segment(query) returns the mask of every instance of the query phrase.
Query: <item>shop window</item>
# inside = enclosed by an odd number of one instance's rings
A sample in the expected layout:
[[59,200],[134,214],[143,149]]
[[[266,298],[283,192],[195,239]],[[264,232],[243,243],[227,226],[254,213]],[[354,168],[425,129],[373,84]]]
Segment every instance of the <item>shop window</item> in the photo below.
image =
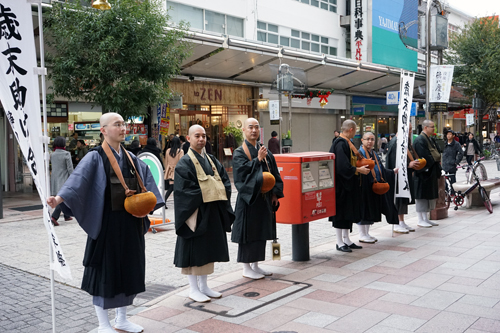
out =
[[227,34],[230,35],[239,37],[243,37],[244,35],[243,28],[244,30],[243,19],[227,15]]
[[225,15],[210,11],[206,10],[205,11],[205,29],[209,31],[215,32],[223,34],[225,33]]
[[[47,112],[47,116],[50,117],[67,117],[68,115],[68,108],[67,103],[55,103],[51,104],[47,104],[46,106]],[[43,107],[41,107],[41,111],[43,114]]]
[[177,23],[182,22],[180,21],[185,21],[189,23],[191,28],[203,30],[203,9],[185,5],[178,3],[168,1],[167,6],[169,9],[168,13],[173,21]]

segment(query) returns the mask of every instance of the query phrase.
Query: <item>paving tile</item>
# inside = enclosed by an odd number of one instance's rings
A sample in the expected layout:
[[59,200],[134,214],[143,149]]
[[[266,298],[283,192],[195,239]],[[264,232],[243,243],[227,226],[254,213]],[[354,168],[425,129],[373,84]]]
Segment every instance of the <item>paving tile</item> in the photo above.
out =
[[152,308],[141,312],[137,315],[147,318],[158,321],[161,321],[165,319],[179,314],[183,312],[183,311],[178,310],[165,307],[161,306],[157,306],[159,307]]
[[458,284],[468,286],[474,286],[474,287],[478,286],[486,280],[482,279],[479,279],[463,277],[451,277],[447,282],[454,284]]
[[379,325],[381,325],[397,329],[405,330],[410,331],[414,331],[427,322],[427,320],[420,319],[412,317],[403,316],[394,314],[381,321]]
[[314,299],[327,302],[331,302],[336,299],[344,295],[340,293],[331,292],[323,290],[317,290],[303,297],[307,298]]
[[409,333],[413,331],[404,330],[399,328],[390,327],[379,324],[378,324],[363,332],[366,333]]
[[464,294],[460,293],[451,292],[438,290],[432,290],[421,297],[410,304],[410,305],[419,306],[432,309],[443,310],[464,296]]
[[463,332],[473,324],[478,318],[478,317],[470,315],[453,313],[445,311],[438,313],[434,318],[431,319],[425,324],[419,328],[416,332],[447,332],[451,333],[458,332],[456,333]]
[[293,320],[293,322],[300,323],[316,327],[320,327],[322,328],[330,324],[339,319],[340,318],[316,312],[309,312]]
[[269,332],[276,329],[276,328],[294,320],[307,312],[307,310],[303,310],[291,307],[285,306],[281,306],[281,307],[271,310],[254,318],[247,321],[243,323],[243,325],[258,329]]
[[312,284],[314,289],[318,289],[333,292],[335,293],[346,294],[355,290],[359,288],[360,287],[348,284],[346,285],[344,284],[342,285],[338,283],[333,283],[311,279],[311,280],[304,281],[304,282]]
[[419,298],[419,296],[397,293],[390,292],[379,298],[379,300],[383,301],[399,303],[404,304],[409,304]]
[[387,294],[388,292],[374,289],[363,288],[359,288],[359,289],[347,294],[332,301],[332,303],[347,305],[355,307],[361,307],[366,304],[371,302]]
[[405,285],[401,285],[392,283],[388,283],[375,281],[365,286],[365,288],[368,288],[382,290],[389,292],[393,292],[406,294],[418,296],[422,296],[430,291],[431,289],[426,288],[409,286]]
[[423,259],[419,260],[406,266],[405,269],[420,271],[425,272],[431,271],[433,269],[440,266],[445,262],[443,261],[439,261]]
[[355,307],[339,304],[326,302],[318,300],[312,299],[305,298],[305,297],[300,299],[287,303],[287,306],[295,308],[309,311],[318,312],[325,314],[330,315],[337,317],[342,317],[356,310]]
[[365,309],[361,308],[363,309],[358,309],[343,317],[339,319],[330,325],[326,326],[327,329],[337,329],[341,328],[341,332],[353,332],[351,333],[363,332],[375,325],[381,322],[381,321],[389,316],[387,313]]
[[436,289],[462,293],[466,294],[489,297],[500,298],[500,289],[493,289],[480,286],[478,287],[467,286],[449,283],[445,282]]
[[229,295],[231,296],[224,297],[216,300],[212,300],[211,303],[212,303],[233,309],[229,311],[229,314],[235,315],[250,309],[264,304],[266,301],[252,299],[244,297],[240,297],[233,295]]
[[450,275],[451,276],[463,277],[481,279],[488,279],[491,275],[491,273],[482,272],[469,270],[459,269],[455,269],[443,267],[437,267],[430,271],[433,272],[431,273]]
[[493,298],[481,296],[470,295],[466,295],[461,298],[458,302],[472,305],[476,305],[484,307],[493,307],[500,302],[498,298]]
[[177,326],[159,321],[150,319],[148,318],[137,315],[137,316],[132,317],[130,321],[139,325],[140,325],[145,328],[146,331],[153,332],[163,332],[167,333],[172,332],[176,332],[184,326]]
[[363,259],[359,260],[344,266],[342,267],[344,268],[356,271],[363,271],[369,268],[377,265],[383,262],[385,260],[381,259],[372,260],[370,259]]
[[500,320],[500,312],[498,309],[494,308],[468,304],[458,302],[453,304],[446,309],[447,312],[452,312],[462,314],[468,314],[473,316],[487,318],[495,320]]
[[381,278],[376,281],[382,282],[398,284],[404,285],[415,279],[412,277],[400,276],[392,275],[388,275],[386,276]]
[[500,332],[500,320],[495,320],[483,318],[479,318],[471,327],[471,329],[475,329],[486,332]]
[[[321,328],[304,324],[295,322],[290,322],[288,323],[276,328],[273,332],[281,332],[312,333],[310,332],[319,333],[339,333],[344,331],[337,330],[333,328],[331,329]],[[335,325],[335,321],[334,323],[331,325]]]
[[223,333],[227,332],[234,333],[258,333],[265,332],[254,328],[239,325],[214,319],[208,319],[203,321],[202,321],[188,327],[187,328],[194,331],[202,333],[215,333],[213,332]]
[[180,314],[166,319],[161,322],[165,323],[180,327],[187,327],[210,318],[214,317],[216,315],[196,310],[190,310],[184,312]]
[[328,282],[334,283],[344,279],[347,277],[345,276],[336,275],[330,274],[322,274],[313,278],[313,280],[323,281]]
[[426,320],[428,320],[434,317],[440,311],[433,309],[429,309],[425,308],[396,302],[392,302],[383,300],[376,300],[372,302],[367,304],[363,308],[379,311],[389,314],[397,314],[403,316],[411,317]]

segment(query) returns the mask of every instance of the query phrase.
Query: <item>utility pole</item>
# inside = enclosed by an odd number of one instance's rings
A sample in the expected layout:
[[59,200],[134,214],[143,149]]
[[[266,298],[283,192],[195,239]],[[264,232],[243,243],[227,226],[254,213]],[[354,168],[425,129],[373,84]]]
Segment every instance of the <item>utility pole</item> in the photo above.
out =
[[430,31],[431,21],[430,13],[432,0],[427,0],[426,15],[426,94],[425,98],[426,98],[425,118],[430,120],[430,105],[429,101],[430,97],[430,72],[431,56],[430,51],[431,35]]

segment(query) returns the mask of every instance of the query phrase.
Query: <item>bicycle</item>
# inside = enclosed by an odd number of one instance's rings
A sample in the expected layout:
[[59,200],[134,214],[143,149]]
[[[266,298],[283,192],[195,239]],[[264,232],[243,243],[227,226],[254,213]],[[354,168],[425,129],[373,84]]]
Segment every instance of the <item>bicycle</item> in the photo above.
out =
[[[483,156],[473,163],[472,166],[468,165],[467,165],[462,168],[466,169],[466,176],[467,182],[468,184],[472,184],[474,180],[474,178],[473,173],[474,173],[479,176],[480,181],[481,180],[487,180],[487,172],[485,166],[480,162],[486,158]],[[473,172],[470,171],[472,170]]]
[[481,185],[479,176],[476,174],[474,166],[481,161],[484,157],[475,162],[472,168],[468,165],[458,165],[457,168],[463,168],[461,169],[469,168],[473,179],[476,181],[473,185],[463,192],[461,191],[455,191],[449,177],[453,175],[447,174],[443,171],[445,179],[446,184],[445,193],[445,204],[448,210],[452,201],[455,205],[454,209],[455,211],[464,204],[465,198],[470,193],[477,188],[483,203],[488,212],[491,213],[493,212],[493,208],[489,197],[486,190]]

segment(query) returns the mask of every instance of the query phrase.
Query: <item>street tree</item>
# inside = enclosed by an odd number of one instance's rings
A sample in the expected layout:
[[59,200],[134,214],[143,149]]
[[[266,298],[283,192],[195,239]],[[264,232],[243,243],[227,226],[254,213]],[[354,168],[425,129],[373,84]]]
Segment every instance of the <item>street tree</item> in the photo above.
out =
[[[464,88],[464,93],[467,97],[471,98],[475,96],[482,100],[482,105],[478,111],[478,128],[480,132],[483,127],[483,117],[489,113],[490,119],[496,119],[496,108],[494,108],[500,101],[500,86],[498,83],[498,73],[500,73],[500,53],[499,49],[500,41],[500,31],[498,17],[494,18],[488,18],[476,19],[471,24],[466,24],[461,31],[450,36],[449,48],[445,54],[445,57],[449,64],[457,65],[454,70],[454,82]],[[482,142],[482,135],[478,135],[479,138]]]
[[169,17],[163,7],[163,0],[125,0],[113,1],[111,10],[101,11],[90,7],[91,1],[84,0],[61,3],[54,2],[48,16],[47,23],[49,51],[47,57],[50,70],[49,78],[52,82],[53,96],[61,96],[72,100],[83,101],[102,106],[104,112],[118,112],[126,119],[133,116],[146,115],[148,108],[167,101],[171,95],[168,82],[180,72],[181,63],[190,54],[190,48],[183,39],[187,27],[182,24],[174,30],[169,27]]

